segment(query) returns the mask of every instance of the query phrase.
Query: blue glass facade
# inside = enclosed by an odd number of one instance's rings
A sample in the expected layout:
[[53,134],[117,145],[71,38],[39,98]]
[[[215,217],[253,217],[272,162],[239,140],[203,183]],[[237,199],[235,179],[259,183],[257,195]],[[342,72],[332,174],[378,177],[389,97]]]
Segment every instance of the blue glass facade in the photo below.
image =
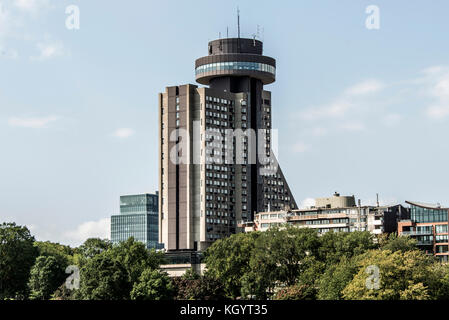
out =
[[410,204],[410,222],[404,221],[401,232],[404,234],[408,234],[416,239],[418,246],[430,253],[432,253],[437,256],[440,261],[445,262],[449,262],[449,238],[448,231],[449,227],[448,222],[448,208],[442,208],[438,205],[429,205],[410,202],[406,202]]
[[114,244],[124,241],[131,237],[145,244],[149,248],[161,249],[164,246],[158,243],[158,194],[142,194],[140,195],[136,195],[120,196],[120,214],[111,216],[111,239]]
[[429,208],[421,207],[413,205],[411,205],[411,220],[417,223],[422,223],[443,222],[447,222],[448,220],[448,211],[447,209]]
[[251,70],[256,71],[267,72],[275,75],[276,71],[276,68],[270,65],[262,63],[254,62],[221,62],[217,63],[214,63],[198,66],[195,71],[196,75],[207,72],[217,71],[234,70]]

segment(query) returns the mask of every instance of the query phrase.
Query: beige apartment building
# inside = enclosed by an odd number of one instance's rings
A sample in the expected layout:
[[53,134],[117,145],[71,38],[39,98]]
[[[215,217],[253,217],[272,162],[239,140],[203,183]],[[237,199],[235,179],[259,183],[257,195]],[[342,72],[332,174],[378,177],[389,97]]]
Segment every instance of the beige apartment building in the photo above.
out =
[[305,227],[315,229],[321,234],[331,231],[338,232],[368,231],[374,234],[378,234],[395,232],[397,228],[397,221],[408,212],[402,205],[388,206],[364,206],[356,205],[355,196],[341,196],[336,192],[331,198],[315,198],[315,206],[306,209],[284,210],[268,212],[259,212],[253,221],[240,221],[239,225],[247,232],[254,231],[265,231],[274,226],[281,226],[288,224],[298,227]]

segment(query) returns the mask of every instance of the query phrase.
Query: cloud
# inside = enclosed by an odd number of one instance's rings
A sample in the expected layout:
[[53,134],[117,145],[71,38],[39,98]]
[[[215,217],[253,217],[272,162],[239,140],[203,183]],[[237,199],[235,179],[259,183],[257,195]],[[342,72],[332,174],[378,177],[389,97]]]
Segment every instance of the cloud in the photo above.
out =
[[349,88],[344,92],[348,95],[350,95],[355,96],[368,94],[377,92],[384,88],[384,84],[381,82],[377,80],[371,79],[372,80],[367,80],[357,84]]
[[76,243],[80,244],[89,238],[93,238],[110,239],[110,218],[105,218],[97,221],[89,221],[81,224],[75,229],[64,233],[65,238],[72,243]]
[[63,46],[61,43],[57,42],[41,42],[37,44],[37,48],[39,52],[39,56],[32,56],[31,59],[33,60],[37,60],[41,61],[46,60],[64,55],[65,51]]
[[300,117],[306,120],[315,120],[326,117],[341,117],[352,107],[352,103],[342,99],[338,99],[330,104],[318,107],[310,108],[300,114]]
[[48,8],[50,4],[49,0],[14,0],[13,2],[14,6],[21,10],[36,13],[40,10],[46,8]]
[[429,118],[438,120],[449,116],[449,68],[442,66],[435,66],[424,69],[422,72],[425,76],[421,81],[427,88],[425,92],[426,95],[431,98],[432,102],[425,110],[426,114]]
[[133,129],[127,128],[120,128],[116,130],[113,135],[116,137],[120,138],[122,139],[127,138],[135,134],[135,131]]
[[314,207],[315,205],[315,199],[313,198],[307,198],[303,200],[302,200],[299,207],[302,209],[308,209],[306,208]]
[[42,117],[38,118],[36,117],[30,118],[26,118],[12,117],[8,119],[8,124],[13,127],[21,127],[39,129],[43,128],[47,128],[48,124],[55,121],[59,119],[59,117],[57,116],[49,116],[47,117]]
[[383,83],[377,80],[367,80],[356,84],[348,88],[333,101],[331,103],[321,106],[308,108],[308,109],[300,113],[300,118],[307,120],[316,120],[324,118],[329,118],[342,117],[351,109],[356,106],[353,100],[357,97],[361,97],[365,95],[377,92],[386,87]]

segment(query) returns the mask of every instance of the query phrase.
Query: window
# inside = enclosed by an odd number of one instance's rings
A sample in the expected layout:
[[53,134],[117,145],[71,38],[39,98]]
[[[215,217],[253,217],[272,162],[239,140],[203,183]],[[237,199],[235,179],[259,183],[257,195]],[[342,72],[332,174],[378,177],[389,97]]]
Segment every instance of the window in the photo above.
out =
[[448,241],[448,235],[437,235],[436,238],[436,242],[439,243],[447,243]]
[[448,233],[448,225],[436,225],[435,228],[435,230],[437,234],[442,233]]

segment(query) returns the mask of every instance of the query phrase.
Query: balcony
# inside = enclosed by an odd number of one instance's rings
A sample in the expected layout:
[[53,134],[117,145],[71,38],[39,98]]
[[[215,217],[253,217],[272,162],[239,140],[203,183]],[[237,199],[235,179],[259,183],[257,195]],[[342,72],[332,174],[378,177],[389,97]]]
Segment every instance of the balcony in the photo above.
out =
[[433,231],[431,230],[427,231],[403,231],[402,230],[401,235],[415,236],[426,235],[433,235]]
[[418,241],[417,244],[419,246],[426,246],[433,245],[433,241],[429,241],[428,240],[424,241]]

